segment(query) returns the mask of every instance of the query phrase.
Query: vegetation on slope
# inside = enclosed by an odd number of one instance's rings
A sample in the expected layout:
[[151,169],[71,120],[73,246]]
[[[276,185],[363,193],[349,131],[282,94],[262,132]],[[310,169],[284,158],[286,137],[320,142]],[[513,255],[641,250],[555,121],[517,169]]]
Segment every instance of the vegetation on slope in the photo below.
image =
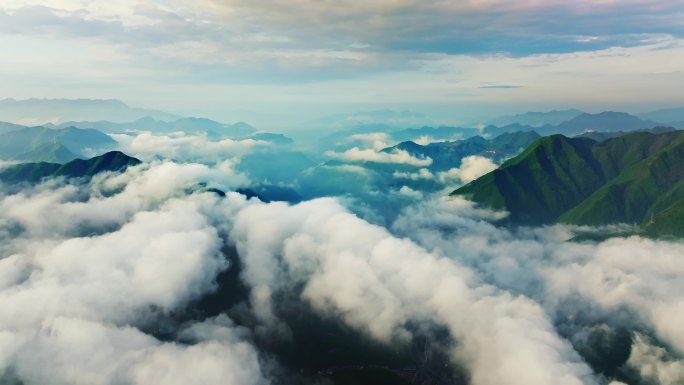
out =
[[659,134],[637,132],[599,142],[586,138],[567,138],[558,134],[539,139],[518,156],[507,161],[498,169],[456,190],[452,194],[463,195],[485,206],[509,211],[511,220],[518,223],[535,224],[561,222],[586,225],[602,225],[614,223],[640,224],[645,230],[662,234],[677,232],[672,227],[681,222],[682,204],[684,195],[684,131],[672,131]]
[[34,163],[26,163],[8,167],[0,171],[0,181],[11,184],[24,182],[35,183],[47,178],[57,177],[78,178],[89,178],[101,172],[110,171],[120,171],[124,170],[128,167],[142,163],[137,159],[118,151],[112,151],[105,154],[87,160],[77,159],[62,165],[62,164],[42,162]]

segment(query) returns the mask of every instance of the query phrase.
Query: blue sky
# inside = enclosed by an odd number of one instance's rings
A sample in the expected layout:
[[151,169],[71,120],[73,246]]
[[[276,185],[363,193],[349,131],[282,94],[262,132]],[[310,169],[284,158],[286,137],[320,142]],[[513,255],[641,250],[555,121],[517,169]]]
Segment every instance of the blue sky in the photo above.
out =
[[349,1],[345,0],[144,0],[97,1],[77,0],[3,0],[0,4],[0,48],[7,53],[0,57],[1,97],[63,97],[116,98],[134,104],[188,114],[205,115],[229,121],[247,118],[293,122],[328,113],[389,107],[416,110],[456,121],[465,116],[572,107],[593,111],[612,109],[636,111],[684,104],[681,88],[684,80],[684,7],[680,1],[629,0],[616,1],[498,0],[444,1],[394,0]]

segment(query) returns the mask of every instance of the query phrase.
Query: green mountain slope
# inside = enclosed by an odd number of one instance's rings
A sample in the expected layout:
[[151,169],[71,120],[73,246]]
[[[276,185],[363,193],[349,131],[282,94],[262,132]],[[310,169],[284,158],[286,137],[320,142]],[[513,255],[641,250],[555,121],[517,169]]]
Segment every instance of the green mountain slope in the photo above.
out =
[[0,182],[11,184],[25,182],[29,182],[33,183],[41,181],[44,178],[52,176],[61,166],[62,164],[42,162],[37,163],[25,163],[9,167],[0,171]]
[[604,173],[590,155],[591,145],[596,142],[586,139],[570,139],[560,135],[553,135],[536,141],[522,153],[506,162],[498,169],[456,190],[455,194],[464,195],[475,201],[490,207],[510,211],[512,220],[528,223],[543,223],[552,221],[568,209],[588,196],[605,181]]
[[611,180],[578,205],[562,215],[559,219],[564,222],[580,224],[595,225],[611,222],[616,223],[642,223],[648,219],[647,217],[684,199],[684,151],[684,134],[674,137],[672,142],[650,156],[627,167],[616,177]]
[[[456,190],[452,194],[465,196],[485,206],[509,211],[511,220],[519,223],[538,224],[559,221],[576,224],[599,225],[614,223],[636,223],[663,233],[663,228],[680,221],[684,197],[684,131],[673,131],[659,134],[644,132],[632,133],[600,142],[585,138],[569,138],[559,135],[555,135],[539,139],[518,156],[507,161],[498,169]],[[657,225],[651,223],[652,217]]]
[[129,166],[136,165],[142,163],[137,159],[118,151],[113,151],[87,160],[77,159],[65,164],[43,162],[33,163],[25,163],[13,166],[0,170],[0,182],[11,184],[25,182],[34,183],[39,182],[45,178],[57,177],[78,178],[89,178],[101,172],[110,171],[123,171]]

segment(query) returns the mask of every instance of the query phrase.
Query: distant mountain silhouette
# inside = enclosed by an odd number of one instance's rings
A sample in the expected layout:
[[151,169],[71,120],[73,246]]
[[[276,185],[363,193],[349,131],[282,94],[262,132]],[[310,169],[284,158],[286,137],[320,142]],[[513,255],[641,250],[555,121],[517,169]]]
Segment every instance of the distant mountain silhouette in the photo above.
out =
[[92,129],[82,129],[74,127],[68,127],[61,129],[54,129],[43,127],[25,127],[18,130],[0,134],[0,158],[28,161],[39,161],[66,162],[86,155],[85,151],[106,151],[115,148],[117,142],[102,132]]

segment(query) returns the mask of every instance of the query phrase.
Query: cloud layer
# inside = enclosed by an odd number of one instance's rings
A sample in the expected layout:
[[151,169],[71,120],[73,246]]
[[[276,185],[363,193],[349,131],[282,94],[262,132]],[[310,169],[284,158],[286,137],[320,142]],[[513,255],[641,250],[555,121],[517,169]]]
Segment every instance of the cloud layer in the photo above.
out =
[[[334,198],[317,199],[293,205],[280,202],[265,204],[232,192],[223,197],[206,189],[211,186],[230,191],[243,181],[217,163],[213,166],[156,161],[129,168],[126,172],[101,174],[89,182],[72,183],[56,180],[0,194],[0,308],[8,310],[0,314],[0,378],[35,383],[61,384],[180,383],[197,380],[207,383],[264,384],[283,380],[271,368],[277,365],[263,340],[292,339],[290,319],[282,309],[304,303],[323,319],[335,319],[379,344],[402,347],[433,333],[442,333],[434,348],[446,354],[452,367],[474,385],[511,384],[618,384],[615,379],[637,384],[681,382],[684,348],[681,265],[684,249],[681,242],[654,241],[636,237],[593,243],[568,242],[578,229],[561,226],[511,229],[493,225],[507,214],[481,209],[462,199],[421,195],[421,201],[405,205],[389,229],[362,220]],[[237,268],[249,297],[235,309],[220,309],[219,314],[176,320],[192,304],[217,289],[219,275]],[[473,158],[459,170],[482,169],[483,159]],[[230,264],[225,250],[235,246],[240,264]],[[353,208],[371,202],[341,201]],[[404,193],[423,193],[405,186]]]
[[107,174],[85,185],[74,184],[62,185],[56,181],[1,197],[0,236],[2,255],[0,262],[0,303],[5,310],[0,317],[0,379],[11,382],[14,377],[26,383],[63,384],[144,384],[159,383],[180,384],[196,381],[211,384],[266,384],[260,367],[258,353],[245,337],[226,317],[194,321],[173,332],[187,342],[164,342],[142,330],[159,330],[161,319],[215,288],[215,277],[230,266],[221,250],[225,244],[207,212],[218,203],[218,195],[207,193],[188,196],[185,191],[212,174],[206,166],[160,163],[149,166],[132,167],[122,175]]
[[[559,1],[371,1],[367,2],[273,1],[258,2],[197,0],[190,3],[172,0],[106,2],[66,0],[12,1],[0,5],[0,48],[15,53],[0,64],[0,72],[9,79],[5,97],[116,97],[157,107],[197,113],[208,111],[224,120],[252,119],[282,126],[286,118],[291,125],[343,110],[339,105],[415,108],[416,103],[460,123],[474,113],[471,104],[541,104],[589,106],[642,101],[634,96],[647,89],[649,95],[668,105],[681,101],[672,83],[681,76],[682,6],[676,2],[648,0],[563,2]],[[60,94],[52,94],[41,86],[47,79],[60,86]]]

